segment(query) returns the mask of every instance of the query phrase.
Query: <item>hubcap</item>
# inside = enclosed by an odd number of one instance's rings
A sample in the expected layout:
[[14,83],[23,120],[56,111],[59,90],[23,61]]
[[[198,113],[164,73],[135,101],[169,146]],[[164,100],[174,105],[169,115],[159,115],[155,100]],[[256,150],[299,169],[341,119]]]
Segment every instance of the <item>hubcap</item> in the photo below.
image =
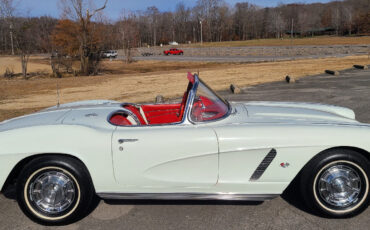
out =
[[75,187],[74,183],[69,176],[62,172],[58,171],[48,171],[37,176],[37,177],[31,184],[29,188],[29,194],[30,200],[33,204],[37,208],[42,211],[49,214],[58,214],[68,209],[73,202],[75,198]]
[[342,164],[339,164],[332,166],[325,170],[323,172],[319,178],[318,183],[318,191],[322,199],[329,204],[338,208],[346,208],[358,202],[362,184],[361,179],[358,173],[355,169],[348,165]]

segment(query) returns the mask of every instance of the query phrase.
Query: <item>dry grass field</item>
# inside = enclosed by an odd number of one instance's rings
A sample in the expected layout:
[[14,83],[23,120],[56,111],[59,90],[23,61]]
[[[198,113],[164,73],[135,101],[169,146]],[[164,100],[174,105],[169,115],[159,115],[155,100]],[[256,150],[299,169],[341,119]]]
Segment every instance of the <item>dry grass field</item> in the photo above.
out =
[[[156,95],[160,94],[167,98],[181,96],[187,84],[186,71],[195,72],[200,71],[200,77],[216,90],[225,90],[232,83],[242,86],[248,86],[267,82],[280,81],[288,74],[296,78],[322,73],[326,69],[333,69],[338,70],[350,68],[354,64],[370,64],[368,55],[339,58],[329,58],[274,62],[244,64],[196,63],[182,63],[155,61],[140,61],[128,66],[119,61],[104,62],[103,66],[108,74],[88,77],[50,78],[40,78],[34,77],[24,81],[21,77],[9,80],[0,78],[0,120],[36,111],[42,108],[57,105],[57,96],[56,89],[58,83],[60,90],[60,102],[65,103],[79,100],[100,99],[109,99],[130,102],[152,102]],[[34,57],[30,63],[30,70],[41,71],[46,70],[50,67],[40,58]],[[0,61],[2,67],[4,57]]]
[[[51,73],[51,68],[49,63],[47,59],[46,61],[45,58],[38,56],[33,56],[29,58],[28,72],[33,73]],[[5,72],[6,68],[7,68],[12,71],[16,74],[18,74],[22,72],[20,60],[21,59],[17,56],[1,56],[0,59],[0,75],[1,75]]]
[[[203,43],[202,47],[230,47],[253,46],[289,46],[294,45],[292,46],[309,45],[355,45],[370,44],[370,36],[354,37],[343,37],[323,36],[318,37],[306,38],[298,38],[292,39],[288,38],[282,39],[259,39],[243,41],[236,41],[214,42],[207,42]],[[192,47],[200,47],[202,46],[198,43],[194,44],[188,46]]]

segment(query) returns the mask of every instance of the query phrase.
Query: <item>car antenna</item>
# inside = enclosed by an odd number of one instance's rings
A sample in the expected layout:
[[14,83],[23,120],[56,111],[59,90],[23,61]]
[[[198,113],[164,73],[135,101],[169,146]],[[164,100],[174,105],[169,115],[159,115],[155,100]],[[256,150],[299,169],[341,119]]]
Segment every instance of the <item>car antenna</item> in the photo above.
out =
[[200,72],[198,68],[197,74],[199,77],[199,72]]
[[57,88],[57,108],[59,108],[60,104],[60,97],[59,86],[59,82],[57,78],[57,86],[56,84]]

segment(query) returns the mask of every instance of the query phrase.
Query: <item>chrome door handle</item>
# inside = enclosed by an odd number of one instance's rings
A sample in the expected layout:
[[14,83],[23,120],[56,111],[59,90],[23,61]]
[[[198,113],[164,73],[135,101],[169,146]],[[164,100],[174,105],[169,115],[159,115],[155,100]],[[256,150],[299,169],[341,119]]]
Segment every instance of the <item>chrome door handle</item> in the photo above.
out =
[[135,142],[139,140],[137,139],[119,139],[118,142],[120,144],[122,144],[126,142]]

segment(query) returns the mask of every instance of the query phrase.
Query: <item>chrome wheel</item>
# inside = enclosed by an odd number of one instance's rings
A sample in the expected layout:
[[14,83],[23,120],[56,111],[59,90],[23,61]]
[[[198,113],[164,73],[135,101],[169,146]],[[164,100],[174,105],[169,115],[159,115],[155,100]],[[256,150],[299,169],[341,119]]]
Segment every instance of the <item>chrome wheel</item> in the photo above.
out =
[[343,218],[352,217],[359,214],[367,208],[370,202],[369,189],[370,162],[365,156],[358,152],[351,149],[334,148],[322,152],[310,160],[302,170],[298,181],[303,199],[308,209],[314,213],[320,214],[326,217]]
[[354,162],[343,160],[339,160],[330,163],[323,167],[316,175],[314,182],[314,196],[319,205],[324,209],[330,212],[340,214],[350,213],[362,205],[366,199],[369,189],[369,184],[367,176],[363,168]]
[[362,185],[360,176],[355,169],[350,166],[342,164],[338,164],[330,167],[325,170],[321,175],[318,182],[318,190],[321,198],[326,202],[333,206],[341,208],[345,208],[350,206],[358,201]]
[[94,200],[95,192],[90,175],[85,165],[80,161],[72,157],[59,155],[47,155],[37,157],[29,161],[23,168],[17,178],[16,184],[17,202],[24,213],[33,220],[41,224],[51,225],[70,224],[86,215],[91,209]]
[[73,179],[63,171],[55,170],[41,172],[34,176],[28,188],[28,192],[29,200],[32,206],[36,209],[48,215],[58,215],[70,208],[73,203],[75,203],[76,195],[76,185]]

